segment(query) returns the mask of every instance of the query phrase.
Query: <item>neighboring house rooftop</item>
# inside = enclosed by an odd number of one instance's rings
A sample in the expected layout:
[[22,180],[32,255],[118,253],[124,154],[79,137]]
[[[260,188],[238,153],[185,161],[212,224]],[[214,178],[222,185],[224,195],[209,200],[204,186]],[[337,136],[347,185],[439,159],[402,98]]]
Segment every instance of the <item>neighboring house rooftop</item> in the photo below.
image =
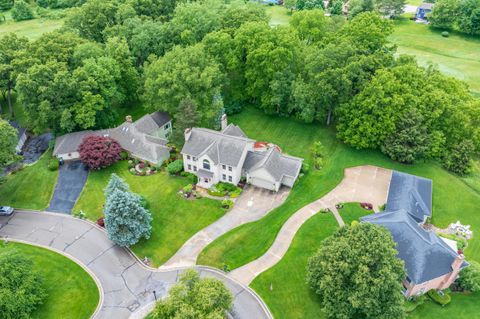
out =
[[135,156],[148,161],[156,163],[163,159],[168,158],[170,150],[166,145],[167,141],[159,137],[148,135],[163,126],[158,125],[155,118],[165,120],[166,118],[163,112],[156,112],[144,116],[137,121],[132,123],[127,121],[115,128],[95,131],[88,130],[66,134],[57,138],[56,141],[53,155],[70,154],[78,151],[79,146],[85,137],[90,135],[101,136],[108,136],[118,141],[122,148],[126,150]]
[[221,132],[203,128],[192,128],[186,140],[181,152],[196,157],[200,157],[206,154],[215,164],[223,164],[231,166],[238,166],[242,158],[243,153],[247,148],[249,144],[254,143],[254,141],[246,137],[226,134]]
[[248,151],[243,169],[247,172],[251,172],[263,168],[276,180],[281,182],[284,176],[289,176],[296,179],[300,171],[302,165],[303,159],[282,154],[277,148],[273,147],[267,150],[262,152]]
[[[406,270],[410,281],[416,284],[423,283],[449,273],[452,271],[452,264],[458,255],[454,250],[433,232],[427,231],[418,224],[407,210],[402,209],[397,211],[390,211],[368,215],[361,218],[362,221],[384,226],[388,229],[397,245],[398,257],[404,261]],[[467,266],[469,263],[463,262],[462,268]]]
[[432,217],[432,180],[409,174],[393,171],[391,179],[385,211],[393,211],[404,210],[410,213],[417,222],[423,222],[425,217],[425,216]]

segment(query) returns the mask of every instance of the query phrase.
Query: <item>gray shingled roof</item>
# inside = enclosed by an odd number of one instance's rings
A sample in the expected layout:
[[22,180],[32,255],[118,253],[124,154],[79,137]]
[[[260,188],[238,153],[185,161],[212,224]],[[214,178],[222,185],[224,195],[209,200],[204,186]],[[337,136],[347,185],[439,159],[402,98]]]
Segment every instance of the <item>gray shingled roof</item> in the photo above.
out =
[[155,122],[158,126],[158,127],[162,127],[163,126],[167,123],[171,121],[171,119],[170,115],[166,112],[160,111],[159,111],[149,114],[150,116]]
[[[423,229],[412,217],[407,211],[402,209],[402,210],[372,214],[361,218],[361,221],[368,222],[386,227],[390,232],[397,245],[398,257],[404,261],[406,270],[411,282],[419,284],[449,273],[452,271],[451,265],[457,256],[457,252],[453,251],[445,242],[434,233]],[[462,267],[469,265],[465,262]]]
[[62,154],[67,154],[77,152],[78,148],[85,137],[91,135],[101,135],[96,131],[86,130],[84,131],[74,132],[63,135],[56,138],[55,146],[53,152],[54,156]]
[[23,135],[24,134],[26,133],[26,129],[21,127],[20,126],[17,122],[13,121],[9,121],[9,124],[17,130],[17,139],[20,140]]
[[276,181],[281,182],[284,176],[289,176],[296,178],[301,168],[303,159],[285,155],[280,152],[274,147],[273,147],[263,152],[256,152],[248,151],[244,165],[244,169],[248,172],[252,172],[261,168],[265,168]]
[[118,141],[122,148],[126,150],[135,156],[148,161],[156,163],[166,159],[170,156],[170,150],[166,145],[167,141],[158,137],[147,135],[158,129],[158,125],[153,120],[150,115],[146,115],[134,123],[126,122],[116,128],[96,131],[88,130],[66,134],[57,138],[53,154],[54,155],[66,154],[76,152],[83,139],[88,135],[109,136]]
[[394,211],[403,209],[407,211],[419,222],[423,221],[425,216],[432,216],[432,180],[409,174],[394,171],[391,178],[386,206],[386,211]]
[[185,143],[182,149],[182,153],[197,157],[207,154],[215,164],[224,164],[232,166],[238,166],[244,152],[248,145],[254,143],[254,141],[248,138],[223,134],[220,132],[208,129],[200,128],[192,128],[190,137]]
[[233,124],[229,124],[222,132],[223,134],[240,137],[247,137],[245,133],[242,131],[240,127]]

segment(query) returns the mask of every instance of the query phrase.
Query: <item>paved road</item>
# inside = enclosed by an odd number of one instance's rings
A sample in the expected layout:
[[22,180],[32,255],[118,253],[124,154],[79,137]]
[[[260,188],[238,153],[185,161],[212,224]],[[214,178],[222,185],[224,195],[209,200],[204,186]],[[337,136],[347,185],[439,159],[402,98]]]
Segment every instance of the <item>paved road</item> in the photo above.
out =
[[47,209],[48,211],[65,213],[70,213],[85,184],[88,177],[88,171],[80,161],[76,161],[72,162],[66,163],[64,165],[60,166],[59,173],[54,193]]
[[[0,236],[48,247],[72,257],[92,272],[101,286],[101,306],[94,317],[99,318],[117,319],[128,318],[137,310],[154,301],[153,291],[156,291],[158,297],[166,296],[169,288],[175,283],[183,269],[178,269],[163,271],[147,268],[134,257],[129,250],[120,247],[112,243],[107,237],[105,232],[90,222],[80,220],[64,214],[52,213],[24,212],[16,212],[12,217],[0,217]],[[234,295],[234,306],[231,314],[233,318],[257,319],[272,318],[265,305],[249,288],[238,283],[219,271],[203,267],[196,267],[201,276],[217,277],[222,280]]]
[[338,203],[355,202],[367,202],[372,203],[375,209],[386,203],[392,172],[393,171],[373,166],[361,166],[346,169],[344,175],[344,179],[331,191],[322,198],[307,205],[302,208],[295,213],[285,222],[272,245],[264,255],[249,263],[232,271],[230,275],[243,284],[248,285],[260,274],[266,270],[272,267],[281,260],[288,249],[296,233],[305,222],[311,217],[316,214],[322,209],[330,208],[341,227],[344,223],[335,206]]
[[221,218],[195,234],[180,248],[178,252],[167,261],[160,269],[168,269],[178,267],[190,267],[196,265],[197,258],[204,248],[216,239],[227,232],[243,224],[255,221],[263,217],[273,209],[283,204],[289,193],[289,189],[283,188],[276,193],[263,189],[247,186],[235,203],[234,208]]

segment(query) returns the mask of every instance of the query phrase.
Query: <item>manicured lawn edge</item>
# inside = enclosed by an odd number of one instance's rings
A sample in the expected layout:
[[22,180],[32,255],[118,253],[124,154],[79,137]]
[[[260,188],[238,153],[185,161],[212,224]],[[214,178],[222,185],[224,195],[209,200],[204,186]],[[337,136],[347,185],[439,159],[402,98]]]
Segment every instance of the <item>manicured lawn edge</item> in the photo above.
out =
[[74,257],[64,252],[54,248],[40,244],[26,241],[22,240],[9,238],[8,241],[11,242],[18,243],[35,247],[48,250],[55,253],[60,255],[68,259],[76,264],[82,268],[94,281],[98,291],[99,299],[95,311],[91,314],[90,318],[95,317],[99,312],[103,304],[104,300],[104,294],[102,285],[97,276],[88,268],[80,261]]

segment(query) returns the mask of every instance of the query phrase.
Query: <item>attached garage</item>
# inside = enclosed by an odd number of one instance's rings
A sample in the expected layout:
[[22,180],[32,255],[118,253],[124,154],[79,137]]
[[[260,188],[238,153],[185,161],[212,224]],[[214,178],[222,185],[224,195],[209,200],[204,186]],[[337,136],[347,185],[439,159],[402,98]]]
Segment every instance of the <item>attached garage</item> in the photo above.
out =
[[263,178],[249,175],[247,182],[254,186],[263,188],[268,189],[274,191],[278,191],[279,187],[279,184],[272,180],[268,180]]

